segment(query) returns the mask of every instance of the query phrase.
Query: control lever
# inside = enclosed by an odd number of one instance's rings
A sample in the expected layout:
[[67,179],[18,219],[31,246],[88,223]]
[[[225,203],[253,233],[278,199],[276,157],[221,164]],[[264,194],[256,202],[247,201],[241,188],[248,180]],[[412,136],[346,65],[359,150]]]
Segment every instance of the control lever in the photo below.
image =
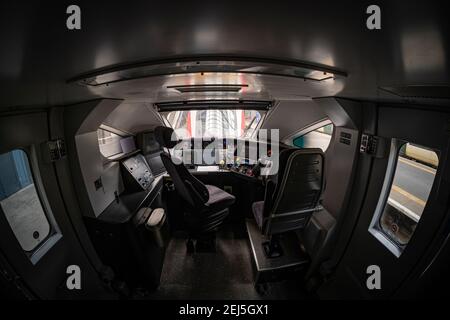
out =
[[259,177],[261,173],[261,168],[266,166],[265,162],[264,164],[261,158],[259,158],[256,165],[252,168],[252,172],[255,177]]

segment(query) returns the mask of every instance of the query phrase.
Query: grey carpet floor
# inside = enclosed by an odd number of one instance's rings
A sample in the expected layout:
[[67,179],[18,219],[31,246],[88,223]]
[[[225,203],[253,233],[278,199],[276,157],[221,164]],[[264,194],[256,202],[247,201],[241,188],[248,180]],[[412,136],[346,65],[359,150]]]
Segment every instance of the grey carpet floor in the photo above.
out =
[[305,294],[300,283],[294,280],[269,284],[265,293],[261,295],[254,289],[251,253],[244,225],[225,225],[217,235],[217,253],[197,253],[190,255],[186,254],[185,238],[181,236],[172,238],[167,250],[161,278],[161,283],[158,289],[150,295],[150,299],[206,299],[229,300],[247,299],[251,300],[270,299],[306,299]]

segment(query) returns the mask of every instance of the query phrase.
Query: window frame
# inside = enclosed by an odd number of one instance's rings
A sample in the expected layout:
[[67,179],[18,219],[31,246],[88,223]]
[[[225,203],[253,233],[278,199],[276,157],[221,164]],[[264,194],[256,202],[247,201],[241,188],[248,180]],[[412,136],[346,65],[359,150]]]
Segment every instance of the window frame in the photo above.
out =
[[98,132],[99,131],[101,130],[117,136],[119,137],[119,145],[120,143],[120,139],[124,138],[125,137],[121,135],[106,129],[99,127],[97,130],[97,137],[99,149],[101,154],[104,158],[109,159],[122,153],[122,151],[106,155],[102,152],[101,144],[99,143]]
[[101,124],[97,129],[97,142],[99,150],[99,152],[103,159],[103,161],[105,165],[109,163],[111,161],[113,161],[119,158],[125,154],[121,148],[121,152],[120,152],[106,156],[102,153],[98,139],[98,131],[101,130],[111,133],[120,137],[119,143],[120,145],[120,140],[126,138],[131,137],[135,137],[135,135],[128,132],[123,131],[103,124]]
[[[33,265],[36,265],[39,261],[62,237],[61,231],[55,219],[45,192],[43,182],[40,174],[36,148],[33,144],[32,146],[15,148],[5,152],[5,154],[16,150],[23,151],[27,159],[31,177],[35,188],[38,199],[48,223],[49,227],[49,232],[32,250],[28,251],[23,248],[12,227],[8,221],[8,225],[23,253],[29,258]],[[4,209],[0,206],[0,212],[5,215]]]
[[[266,110],[258,109],[250,109],[242,108],[244,109],[236,108],[226,108],[222,109],[217,109],[221,111],[229,110],[233,111],[235,110],[248,111],[254,111],[258,112],[260,116],[260,120],[250,134],[247,131],[242,137],[207,137],[203,136],[199,137],[183,138],[184,139],[201,139],[206,138],[227,139],[231,139],[250,140],[255,139],[258,135],[259,131],[263,125],[270,111]],[[177,130],[168,119],[170,113],[180,111],[202,111],[215,110],[206,108],[204,109],[194,109],[178,110],[164,111],[158,113],[163,120],[164,126],[174,129],[172,130]]]
[[[381,224],[381,220],[385,210],[397,170],[397,166],[400,156],[400,151],[403,146],[408,143],[412,144],[412,142],[394,138],[391,141],[391,146],[390,148],[388,162],[382,188],[368,231],[390,251],[396,258],[400,258],[405,249],[414,237],[415,231],[409,240],[407,244],[401,244],[392,239],[384,230]],[[429,197],[426,200],[425,207],[420,219],[417,221],[417,225],[419,224],[432,195],[431,192],[436,181],[436,178],[432,184]],[[433,150],[437,155],[439,160],[439,154],[437,151]],[[424,147],[419,145],[419,147],[424,148]]]

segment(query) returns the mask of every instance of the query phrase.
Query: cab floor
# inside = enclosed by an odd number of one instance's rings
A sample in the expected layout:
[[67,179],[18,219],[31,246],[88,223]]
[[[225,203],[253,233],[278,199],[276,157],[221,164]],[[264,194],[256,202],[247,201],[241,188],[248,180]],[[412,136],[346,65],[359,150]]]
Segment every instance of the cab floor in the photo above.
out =
[[294,279],[286,281],[268,284],[264,294],[259,293],[254,289],[251,253],[244,222],[224,225],[218,233],[217,238],[217,253],[196,253],[190,256],[186,252],[186,239],[181,235],[172,238],[168,247],[161,277],[161,283],[158,289],[148,297],[152,299],[180,299],[207,300],[212,299],[223,300],[246,299],[250,300],[273,299],[308,299],[300,283]]

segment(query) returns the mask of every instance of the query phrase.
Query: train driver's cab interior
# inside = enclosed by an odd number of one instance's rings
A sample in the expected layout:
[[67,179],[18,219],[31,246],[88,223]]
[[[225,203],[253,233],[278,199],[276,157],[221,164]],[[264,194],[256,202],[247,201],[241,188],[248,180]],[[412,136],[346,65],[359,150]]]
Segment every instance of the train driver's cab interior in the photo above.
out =
[[[448,280],[450,171],[448,157],[450,142],[450,117],[448,32],[433,0],[410,8],[414,19],[399,18],[402,10],[386,2],[380,31],[366,28],[366,7],[357,4],[335,18],[336,7],[311,4],[304,11],[288,6],[279,12],[269,5],[253,16],[240,15],[247,9],[216,3],[194,10],[195,4],[178,14],[164,4],[137,2],[136,7],[116,3],[96,17],[102,6],[93,1],[80,4],[82,29],[66,29],[66,6],[35,4],[29,6],[49,19],[20,19],[29,13],[17,3],[7,12],[16,18],[2,44],[10,50],[0,53],[2,93],[0,109],[0,296],[21,299],[135,299],[154,300],[201,299],[233,300],[422,298],[435,296]],[[210,15],[215,5],[221,16]],[[63,19],[54,17],[61,11]]]

